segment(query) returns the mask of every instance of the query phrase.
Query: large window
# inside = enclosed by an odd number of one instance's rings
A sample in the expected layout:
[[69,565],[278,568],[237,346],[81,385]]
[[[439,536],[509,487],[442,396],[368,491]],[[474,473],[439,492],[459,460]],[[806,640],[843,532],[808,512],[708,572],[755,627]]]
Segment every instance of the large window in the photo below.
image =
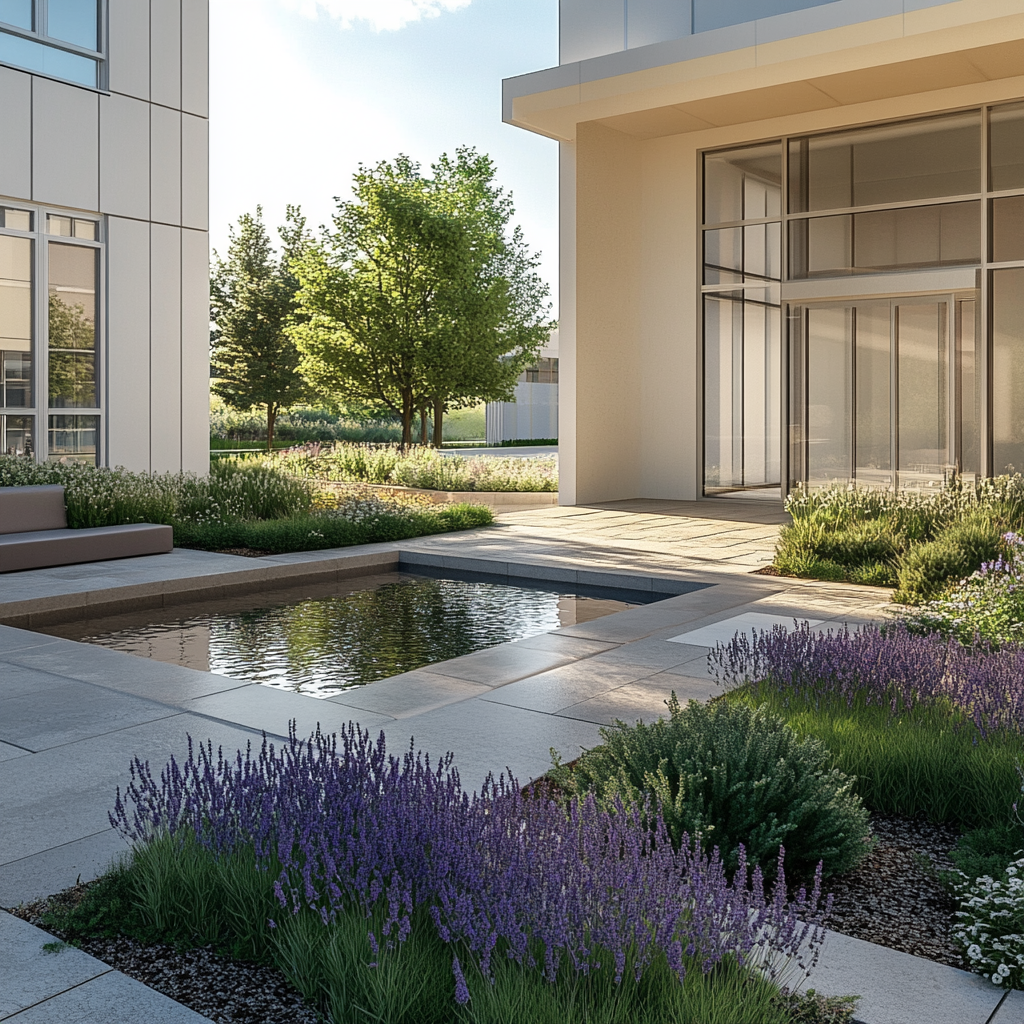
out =
[[36,458],[55,458],[93,462],[98,458],[101,417],[100,362],[98,307],[101,239],[98,219],[12,206],[0,207],[0,452]]
[[1024,111],[1024,102],[766,143],[704,154],[703,247],[704,486],[707,493],[855,480],[872,486],[940,487],[951,473],[996,475],[1024,468]]
[[90,87],[102,86],[104,67],[104,10],[102,0],[0,0],[0,62]]

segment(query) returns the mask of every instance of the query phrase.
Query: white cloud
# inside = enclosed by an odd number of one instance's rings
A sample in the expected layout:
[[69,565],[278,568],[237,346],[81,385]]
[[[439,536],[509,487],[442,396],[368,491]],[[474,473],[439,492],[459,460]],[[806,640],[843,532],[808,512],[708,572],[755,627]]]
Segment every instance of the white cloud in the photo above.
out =
[[413,22],[463,8],[469,5],[473,0],[284,0],[285,5],[291,9],[297,9],[305,16],[315,18],[322,12],[340,21],[343,28],[349,28],[361,21],[376,31],[397,30]]

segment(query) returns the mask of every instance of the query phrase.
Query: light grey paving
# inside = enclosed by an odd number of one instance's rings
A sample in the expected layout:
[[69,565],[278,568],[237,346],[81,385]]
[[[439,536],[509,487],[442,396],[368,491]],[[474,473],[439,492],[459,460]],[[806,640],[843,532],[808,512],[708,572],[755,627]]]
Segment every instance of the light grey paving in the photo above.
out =
[[1000,990],[976,975],[834,932],[828,932],[818,963],[803,986],[831,996],[859,994],[861,998],[856,1011],[856,1020],[869,1024],[987,1024],[1002,995]]
[[[571,705],[556,712],[560,716],[591,722],[604,726],[613,726],[619,721],[630,724],[640,721],[650,724],[659,719],[669,717],[666,703],[674,689],[679,690],[663,674],[638,682],[625,685]],[[682,694],[678,694],[682,702],[687,698]],[[669,677],[672,681],[677,677]]]
[[52,642],[51,638],[42,634],[0,624],[0,657],[8,653],[26,648],[43,646]]
[[[699,628],[668,638],[670,642],[697,646],[712,647],[720,643],[727,644],[739,633],[751,634],[755,631],[769,631],[778,626],[788,629],[794,628],[794,620],[793,616],[755,612],[745,612]],[[820,626],[823,619],[802,619],[812,626]]]
[[258,747],[260,737],[254,732],[185,713],[168,718],[0,763],[0,821],[17,823],[17,827],[0,829],[0,866],[97,833],[108,827],[107,815],[114,803],[116,786],[125,787],[132,758],[137,756],[161,767],[173,755],[181,759],[186,751],[188,734],[200,740],[212,740],[215,749],[222,745],[228,755],[252,742]]
[[661,638],[646,638],[635,642],[621,645],[594,658],[589,659],[591,663],[602,664],[626,664],[636,666],[647,666],[656,671],[673,667],[705,654],[705,648],[677,643],[671,643]]
[[480,699],[552,714],[570,705],[658,672],[650,666],[634,666],[626,664],[595,664],[598,658],[591,658],[523,679],[495,689]]
[[[18,1024],[142,1024],[208,1024],[209,1019],[117,971],[110,971],[86,983],[71,989],[21,1012],[13,1020]],[[64,952],[53,955],[59,958]]]
[[602,641],[564,635],[556,633],[546,633],[512,642],[514,646],[541,651],[548,651],[571,658],[584,658],[615,649],[620,645],[614,642]]
[[990,1024],[1021,1024],[1024,1020],[1024,991],[1010,991],[1007,995]]
[[0,1021],[23,1010],[110,971],[107,965],[78,949],[67,947],[56,953],[47,952],[43,946],[54,941],[51,935],[7,913],[0,911],[0,963],[2,967],[2,982],[0,986]]
[[575,758],[583,748],[590,747],[599,742],[598,726],[589,723],[577,722],[527,710],[489,702],[476,698],[387,725],[384,730],[389,748],[397,752],[408,747],[410,738],[414,739],[416,747],[431,754],[432,759],[453,750],[464,788],[477,791],[488,773],[498,774],[508,768],[522,785],[545,774],[551,765],[549,752],[551,747],[559,749],[566,761]]
[[424,667],[424,671],[484,684],[490,686],[499,686],[577,660],[572,656],[551,651],[537,650],[512,643],[508,643],[457,658],[436,665]]
[[0,742],[0,761],[4,761],[23,756],[32,752],[30,751],[8,743]]
[[[100,876],[110,868],[116,859],[128,851],[128,845],[118,832],[108,826],[103,831],[50,848],[2,865],[0,869],[0,906],[13,906],[42,898],[77,884]],[[107,809],[112,806],[112,801],[108,800]],[[105,820],[96,824],[106,824]]]
[[353,720],[373,732],[392,720],[390,716],[368,711],[359,711],[325,700],[315,700],[307,696],[266,685],[251,684],[244,687],[196,699],[187,705],[189,711],[284,738],[288,737],[290,724],[294,719],[299,737],[309,736],[319,726],[326,734],[342,730]]
[[51,644],[0,656],[0,663],[31,668],[125,693],[177,706],[183,706],[196,698],[248,685],[246,681],[143,658],[123,652],[66,640],[58,640]]
[[637,685],[662,688],[668,693],[675,692],[681,704],[694,700],[704,702],[721,695],[725,689],[712,678],[696,674],[699,668],[694,669],[694,675],[683,674],[683,668],[669,670],[647,678]]
[[356,717],[362,712],[374,712],[397,719],[406,718],[488,692],[490,688],[485,685],[418,669],[350,690],[328,700],[351,710],[352,717]]
[[[33,674],[39,685],[32,691],[3,699],[0,703],[0,740],[34,751],[38,751],[117,731],[128,727],[171,717],[177,714],[176,710],[165,705],[119,693],[77,680],[63,680],[58,677],[38,672]],[[15,667],[10,667],[3,675],[15,675]]]

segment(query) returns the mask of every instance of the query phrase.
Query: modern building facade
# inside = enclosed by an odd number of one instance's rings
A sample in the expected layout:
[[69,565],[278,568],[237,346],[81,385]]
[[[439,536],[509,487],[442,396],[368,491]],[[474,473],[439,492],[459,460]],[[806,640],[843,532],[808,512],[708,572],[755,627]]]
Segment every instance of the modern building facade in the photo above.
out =
[[143,471],[207,471],[209,382],[208,113],[208,0],[0,0],[0,364],[0,450],[41,460],[66,458]]
[[780,496],[797,485],[852,481],[867,486],[938,488],[956,471],[970,477],[1024,470],[1024,0],[560,0],[560,66],[504,82],[504,120],[560,142],[560,477],[564,504],[634,497],[689,499],[715,495]]
[[558,329],[551,332],[548,342],[541,351],[537,363],[523,371],[516,386],[514,402],[491,402],[486,405],[486,440],[489,445],[497,445],[506,441],[549,440],[558,438]]

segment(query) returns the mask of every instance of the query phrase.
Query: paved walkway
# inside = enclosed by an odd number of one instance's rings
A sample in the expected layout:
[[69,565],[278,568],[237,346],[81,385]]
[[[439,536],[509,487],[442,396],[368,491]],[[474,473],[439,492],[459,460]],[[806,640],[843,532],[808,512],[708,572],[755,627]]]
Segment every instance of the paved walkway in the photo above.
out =
[[[0,667],[0,906],[12,906],[98,875],[124,846],[106,820],[116,785],[126,783],[128,761],[137,754],[157,766],[184,749],[187,734],[232,751],[267,733],[282,738],[293,718],[302,734],[319,724],[332,731],[352,720],[385,734],[395,751],[415,737],[417,746],[438,754],[453,748],[465,784],[475,788],[489,772],[509,768],[522,782],[545,773],[553,746],[567,759],[599,740],[599,727],[615,720],[653,719],[670,693],[701,700],[719,691],[706,666],[709,648],[738,630],[805,617],[821,624],[860,623],[882,615],[886,594],[877,590],[749,574],[770,549],[780,515],[777,508],[701,502],[700,511],[718,518],[694,518],[691,507],[625,503],[594,509],[560,509],[502,517],[498,527],[398,544],[254,559],[194,552],[0,576],[0,622]],[[424,564],[567,582],[637,587],[672,595],[648,605],[435,665],[322,700],[31,632],[22,626],[313,580],[320,581]],[[18,965],[0,1000],[0,1017],[27,1021],[130,1020],[181,1021],[203,1019],[79,953],[43,955],[44,934],[0,914],[0,962]],[[864,994],[860,1019],[875,1024],[928,1020],[937,1024],[988,1024],[1000,994],[974,976],[834,934],[811,983],[821,991]]]

